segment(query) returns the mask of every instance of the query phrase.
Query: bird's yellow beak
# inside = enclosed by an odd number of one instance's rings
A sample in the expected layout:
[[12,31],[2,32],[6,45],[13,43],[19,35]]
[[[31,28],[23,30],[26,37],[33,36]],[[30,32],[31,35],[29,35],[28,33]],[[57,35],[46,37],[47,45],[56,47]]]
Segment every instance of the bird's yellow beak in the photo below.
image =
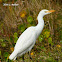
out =
[[56,11],[54,10],[48,10],[50,11],[46,11],[46,13],[51,13]]

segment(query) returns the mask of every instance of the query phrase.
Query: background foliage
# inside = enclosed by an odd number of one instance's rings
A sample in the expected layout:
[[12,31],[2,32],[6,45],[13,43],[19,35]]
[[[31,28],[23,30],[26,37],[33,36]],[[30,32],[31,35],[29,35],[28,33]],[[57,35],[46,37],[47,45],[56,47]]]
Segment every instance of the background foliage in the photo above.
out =
[[[33,26],[37,25],[37,16],[40,10],[45,9],[51,10],[52,9],[56,10],[56,12],[51,14],[44,17],[45,23],[44,29],[43,30],[36,42],[36,44],[32,50],[31,53],[32,51],[31,55],[33,59],[34,60],[30,60],[28,54],[25,54],[25,62],[34,62],[32,61],[37,62],[62,62],[62,46],[61,48],[62,44],[62,0],[0,0],[0,62],[8,62],[8,58],[9,56],[12,52],[14,48],[15,43],[16,43],[18,38],[25,29],[31,26]],[[7,4],[11,3],[10,4],[16,3],[20,5],[16,6],[3,6],[3,3],[9,3]],[[18,57],[20,58],[16,58],[18,59],[15,61],[14,62],[21,62],[19,61],[23,62],[22,61],[22,58]],[[14,61],[9,60],[9,61],[10,62],[12,62]]]

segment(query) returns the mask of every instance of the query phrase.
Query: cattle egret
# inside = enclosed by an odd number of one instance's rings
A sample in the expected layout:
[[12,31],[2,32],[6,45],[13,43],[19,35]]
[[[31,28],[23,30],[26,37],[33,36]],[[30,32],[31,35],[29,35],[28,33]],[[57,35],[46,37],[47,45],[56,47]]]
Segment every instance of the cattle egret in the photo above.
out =
[[[44,26],[44,23],[43,16],[49,14],[53,12],[55,12],[55,10],[49,10],[43,9],[45,10],[41,10],[39,13],[37,18],[38,22],[37,26],[32,26],[28,28],[22,33],[17,41],[16,46],[15,44],[14,50],[10,56],[9,57],[10,60],[14,60],[18,57],[25,54],[26,52],[30,52],[33,47],[35,44],[36,40],[42,31]],[[23,59],[24,61],[24,56]],[[31,59],[31,56],[30,57]]]

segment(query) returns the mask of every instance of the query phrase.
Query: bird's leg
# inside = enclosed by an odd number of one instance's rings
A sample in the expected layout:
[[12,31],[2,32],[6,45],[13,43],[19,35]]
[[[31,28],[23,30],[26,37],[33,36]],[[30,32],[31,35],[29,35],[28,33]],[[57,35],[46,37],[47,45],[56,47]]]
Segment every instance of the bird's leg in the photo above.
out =
[[22,57],[23,61],[24,62],[24,54]]
[[28,52],[30,60],[31,59],[32,61],[32,58],[30,52]]

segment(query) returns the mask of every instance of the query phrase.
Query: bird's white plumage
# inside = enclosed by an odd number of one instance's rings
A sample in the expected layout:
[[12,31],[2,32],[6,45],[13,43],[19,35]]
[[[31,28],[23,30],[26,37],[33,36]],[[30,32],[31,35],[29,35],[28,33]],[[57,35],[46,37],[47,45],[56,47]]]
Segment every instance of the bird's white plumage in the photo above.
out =
[[[34,45],[36,40],[36,28],[34,27],[30,27],[24,31],[17,41],[17,42],[14,48],[14,53],[16,50],[15,56],[19,56],[25,53],[26,52],[30,51]],[[10,57],[13,59],[16,57],[12,57],[12,55]],[[13,56],[14,56],[14,55],[13,54]]]
[[[36,36],[36,32],[34,27],[29,27],[29,28],[25,30],[21,36],[19,38],[15,46],[14,50],[18,50],[18,53],[20,50],[20,52],[24,51],[30,47],[31,47],[31,46],[35,40]],[[34,37],[35,37],[35,38],[34,39]]]
[[[14,49],[16,50],[17,48],[19,49],[26,45],[27,44],[31,43],[28,41],[32,40],[29,38],[33,38],[35,34],[35,32],[36,32],[34,27],[30,27],[24,31],[17,41],[17,42]],[[32,44],[32,41],[31,42]],[[19,46],[19,44],[20,44],[20,45]],[[20,48],[18,48],[18,47],[19,47]]]
[[[38,36],[38,37],[43,29],[44,26],[44,20],[43,20],[43,16],[51,13],[51,12],[53,12],[53,11],[50,11],[50,12],[48,10],[43,10],[39,12],[37,19],[38,19],[38,23],[37,26],[34,27],[33,25],[33,26],[26,29],[21,35],[17,41],[16,45],[15,44],[14,50],[11,55],[9,56],[9,59],[11,59],[11,60],[14,59],[15,60],[18,56],[20,56],[26,53],[26,52],[31,51],[32,47],[33,47]],[[48,12],[45,11],[48,11]],[[49,13],[48,12],[49,12]]]

